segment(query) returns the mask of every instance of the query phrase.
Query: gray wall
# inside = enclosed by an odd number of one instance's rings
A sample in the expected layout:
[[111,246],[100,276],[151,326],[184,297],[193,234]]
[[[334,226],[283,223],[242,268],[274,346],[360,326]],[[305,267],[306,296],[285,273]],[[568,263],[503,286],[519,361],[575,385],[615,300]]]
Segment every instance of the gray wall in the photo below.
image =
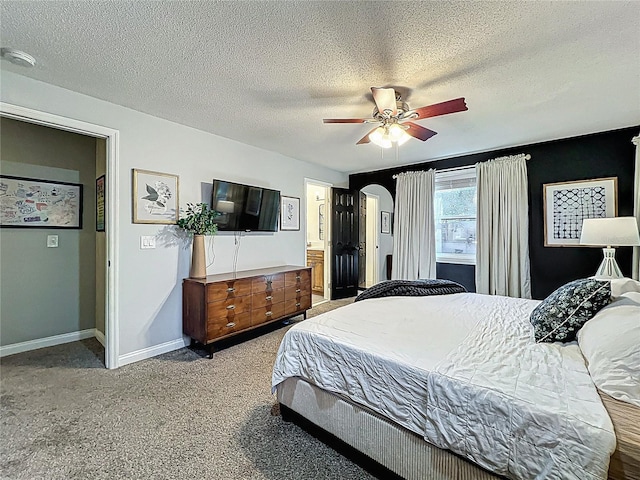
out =
[[[83,184],[83,230],[34,228],[0,228],[0,346],[8,345],[91,328],[95,328],[96,292],[95,175],[96,171],[96,142],[94,138],[0,117],[0,174]],[[59,248],[46,248],[46,242],[48,234],[59,235]]]

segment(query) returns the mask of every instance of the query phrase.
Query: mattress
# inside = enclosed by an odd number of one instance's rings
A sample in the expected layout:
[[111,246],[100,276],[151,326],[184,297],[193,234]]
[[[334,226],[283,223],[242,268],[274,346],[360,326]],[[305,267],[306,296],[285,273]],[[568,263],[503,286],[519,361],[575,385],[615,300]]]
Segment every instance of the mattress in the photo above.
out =
[[588,374],[578,347],[574,345],[535,344],[528,318],[537,301],[465,293],[432,297],[392,297],[363,301],[332,311],[296,325],[284,337],[275,363],[272,382],[274,388],[286,378],[300,377],[323,389],[346,397],[420,435],[433,444],[453,451],[496,473],[512,478],[606,478],[609,457],[615,448],[613,428]]

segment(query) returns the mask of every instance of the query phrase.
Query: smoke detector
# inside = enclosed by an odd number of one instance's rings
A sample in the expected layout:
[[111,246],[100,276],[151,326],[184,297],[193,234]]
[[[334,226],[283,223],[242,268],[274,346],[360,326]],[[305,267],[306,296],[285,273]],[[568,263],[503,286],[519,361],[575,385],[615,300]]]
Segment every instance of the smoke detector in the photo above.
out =
[[6,48],[2,47],[4,48],[0,48],[0,56],[3,58],[16,65],[29,68],[35,66],[36,62],[34,57],[24,52],[10,48]]

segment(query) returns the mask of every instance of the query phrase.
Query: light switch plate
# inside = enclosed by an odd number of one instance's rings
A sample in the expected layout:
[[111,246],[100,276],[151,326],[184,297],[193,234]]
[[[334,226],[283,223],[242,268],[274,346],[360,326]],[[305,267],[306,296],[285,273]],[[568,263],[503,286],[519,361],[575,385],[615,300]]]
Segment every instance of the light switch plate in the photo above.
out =
[[57,248],[58,246],[58,235],[48,235],[47,238],[47,247],[50,248]]
[[155,249],[156,247],[156,240],[155,236],[141,236],[140,239],[140,248],[143,249]]

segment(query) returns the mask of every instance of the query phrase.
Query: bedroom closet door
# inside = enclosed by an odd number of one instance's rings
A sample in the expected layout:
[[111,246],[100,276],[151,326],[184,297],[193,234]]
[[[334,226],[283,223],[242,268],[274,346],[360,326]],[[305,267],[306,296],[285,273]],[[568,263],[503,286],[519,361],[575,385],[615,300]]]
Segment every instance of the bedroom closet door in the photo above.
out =
[[358,193],[346,189],[332,188],[332,211],[331,216],[332,244],[331,267],[332,276],[331,299],[345,298],[357,295],[359,271],[358,264],[359,251],[358,204]]

